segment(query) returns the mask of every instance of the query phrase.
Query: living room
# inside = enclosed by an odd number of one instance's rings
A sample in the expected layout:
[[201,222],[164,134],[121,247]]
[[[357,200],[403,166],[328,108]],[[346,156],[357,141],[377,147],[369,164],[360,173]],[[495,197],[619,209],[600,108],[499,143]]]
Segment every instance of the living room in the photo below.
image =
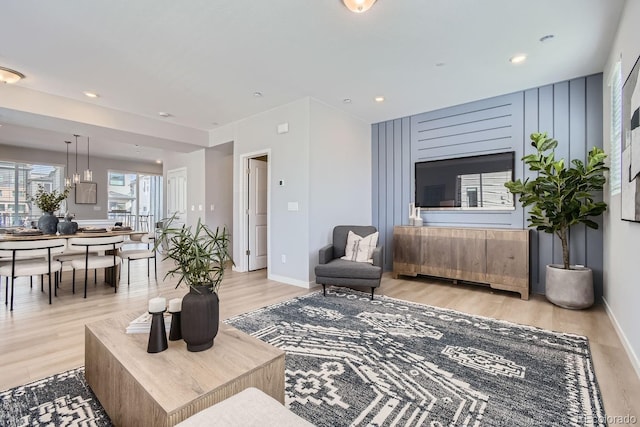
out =
[[[242,168],[246,158],[267,154],[269,159],[269,256],[265,280],[297,286],[292,293],[305,292],[314,285],[317,250],[329,241],[333,226],[340,224],[372,224],[378,227],[387,252],[387,273],[392,259],[392,230],[394,225],[406,224],[411,197],[411,162],[407,173],[402,152],[397,156],[396,149],[410,133],[410,117],[518,93],[525,99],[531,91],[559,94],[565,89],[568,100],[572,83],[582,78],[592,100],[600,88],[601,138],[587,137],[590,146],[597,142],[610,154],[611,103],[609,86],[616,63],[621,59],[621,73],[623,81],[630,73],[640,52],[633,37],[633,22],[640,17],[640,8],[632,1],[611,3],[611,8],[602,6],[604,2],[590,2],[589,7],[604,7],[607,21],[616,23],[596,42],[584,43],[600,52],[604,62],[586,68],[587,72],[572,75],[573,69],[556,75],[547,70],[538,77],[536,84],[518,85],[515,77],[498,92],[483,91],[481,87],[462,93],[453,86],[448,87],[449,98],[433,100],[425,93],[422,102],[407,103],[400,114],[383,112],[384,105],[402,103],[402,94],[387,97],[371,120],[361,120],[344,101],[348,95],[340,95],[338,105],[327,103],[318,92],[294,99],[275,94],[284,101],[272,106],[271,93],[253,94],[254,88],[249,89],[253,104],[251,113],[234,120],[215,119],[221,124],[209,129],[186,126],[147,117],[144,124],[149,144],[159,147],[161,138],[168,148],[181,142],[185,148],[163,156],[162,173],[183,167],[189,169],[186,222],[193,225],[205,209],[207,216],[221,215],[215,222],[232,226],[233,252],[238,274],[248,271],[248,261],[242,255],[246,249],[246,230],[240,213],[244,210]],[[629,366],[626,377],[637,378],[639,370],[640,338],[635,328],[638,318],[635,307],[640,292],[634,284],[635,276],[633,243],[640,232],[635,222],[621,220],[620,194],[611,195],[607,186],[603,196],[609,208],[602,218],[601,235],[594,241],[586,238],[580,243],[587,262],[600,271],[600,279],[596,281],[598,304],[604,311],[590,321],[610,321],[624,349],[607,361],[614,364],[622,357]],[[9,122],[13,111],[29,112],[33,118],[49,117],[87,125],[108,127],[106,118],[101,122],[89,112],[105,113],[106,104],[97,109],[84,103],[26,87],[2,85],[0,89],[2,120]],[[578,323],[586,321],[576,315],[546,308],[536,301],[511,309],[521,311],[523,318],[546,314]],[[401,298],[405,287],[426,298],[422,293],[433,288],[417,289],[415,283],[402,281],[398,283],[384,282],[382,292]],[[481,81],[484,71],[480,62],[466,64],[466,72],[456,74],[459,78]],[[434,211],[423,213],[427,224],[451,225],[453,216]],[[396,13],[389,3],[379,0],[367,14],[347,16],[351,20],[376,13]],[[540,257],[530,264],[536,271],[558,253],[540,246]],[[4,49],[0,64],[25,71],[27,85],[31,75]],[[461,287],[452,291],[461,307],[470,307],[459,301],[483,291]],[[546,121],[551,128],[540,129],[573,138],[569,132],[561,133],[566,120]],[[563,42],[563,35],[558,33],[555,40],[541,43],[537,39],[552,31],[532,35],[543,49]],[[143,125],[124,124],[127,118],[121,117],[120,132],[142,133]],[[532,297],[545,292],[537,272],[531,283]],[[519,221],[508,223],[513,227],[525,228],[523,209],[517,208],[512,215],[520,215]],[[520,148],[529,144],[526,137],[533,128],[528,124],[521,129]],[[29,148],[21,152],[11,147],[12,160],[26,160]],[[223,177],[209,166],[218,160],[226,165]],[[542,15],[551,13],[555,6],[548,3],[536,10]],[[17,144],[0,136],[2,151]],[[381,169],[398,175],[399,181],[388,181]],[[217,152],[215,147],[231,143],[232,151]],[[268,67],[269,58],[258,56],[253,61]],[[78,107],[85,118],[73,117],[70,107]],[[245,79],[254,72],[244,68],[237,73]],[[451,62],[434,68],[446,74]],[[278,133],[278,126],[287,123],[288,132]],[[555,325],[549,319],[540,326],[553,329]],[[393,51],[378,34],[377,43]],[[592,111],[590,101],[584,101],[584,111]],[[550,113],[540,103],[540,117]],[[91,63],[91,58],[82,58],[76,65]],[[475,77],[469,78],[468,69],[477,69]],[[351,105],[364,102],[353,95]],[[339,52],[338,41],[331,39],[331,45]],[[617,398],[615,380],[609,387]],[[626,396],[637,396],[637,391],[626,390]],[[415,2],[401,8],[421,7]],[[55,143],[64,149],[62,136]],[[382,196],[397,199],[382,203]],[[380,145],[380,135],[384,135],[385,145]],[[68,110],[58,107],[63,100]],[[57,20],[64,13],[54,12]],[[616,397],[605,397],[605,404]],[[497,317],[489,310],[484,315]],[[602,352],[613,351],[604,346]],[[508,58],[501,58],[509,67]],[[345,8],[338,2],[336,9]]]

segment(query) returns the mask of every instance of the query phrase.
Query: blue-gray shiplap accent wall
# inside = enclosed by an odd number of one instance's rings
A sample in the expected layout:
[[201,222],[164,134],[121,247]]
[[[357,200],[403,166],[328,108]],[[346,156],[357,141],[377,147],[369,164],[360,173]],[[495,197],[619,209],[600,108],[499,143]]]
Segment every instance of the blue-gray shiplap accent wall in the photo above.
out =
[[[557,158],[586,160],[588,150],[595,146],[602,148],[602,73],[524,91],[456,106],[372,125],[373,177],[372,181],[373,223],[380,232],[380,242],[385,245],[385,270],[392,270],[393,226],[408,224],[410,202],[414,200],[414,166],[416,162],[465,156],[515,151],[515,177],[523,179],[533,176],[520,159],[533,151],[529,139],[530,134],[537,131],[545,131],[558,140]],[[523,229],[528,226],[524,210],[517,201],[513,210],[475,211],[423,210],[422,215],[425,224],[432,226],[495,227]],[[571,229],[571,263],[587,265],[593,269],[596,295],[602,297],[603,229],[593,230],[580,225]],[[561,262],[561,246],[557,237],[534,230],[531,235],[530,262],[531,289],[533,293],[543,294],[546,264]],[[596,221],[602,228],[602,217]]]

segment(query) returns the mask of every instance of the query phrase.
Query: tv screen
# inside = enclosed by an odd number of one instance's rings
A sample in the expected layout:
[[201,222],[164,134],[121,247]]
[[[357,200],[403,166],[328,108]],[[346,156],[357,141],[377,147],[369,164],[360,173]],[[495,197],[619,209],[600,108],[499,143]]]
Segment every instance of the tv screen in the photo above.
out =
[[415,203],[417,207],[432,208],[487,209],[514,209],[514,197],[503,184],[514,179],[514,170],[515,152],[502,153],[419,162],[415,163]]

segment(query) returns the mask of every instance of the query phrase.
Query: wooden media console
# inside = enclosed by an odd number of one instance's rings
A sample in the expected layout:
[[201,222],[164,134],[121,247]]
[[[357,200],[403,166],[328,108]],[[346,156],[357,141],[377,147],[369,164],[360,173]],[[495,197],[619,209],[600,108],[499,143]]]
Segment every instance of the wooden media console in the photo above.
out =
[[511,229],[395,226],[393,238],[393,278],[403,275],[413,276],[426,275],[449,279],[487,284],[492,288],[516,292],[526,301],[529,297],[529,230]]

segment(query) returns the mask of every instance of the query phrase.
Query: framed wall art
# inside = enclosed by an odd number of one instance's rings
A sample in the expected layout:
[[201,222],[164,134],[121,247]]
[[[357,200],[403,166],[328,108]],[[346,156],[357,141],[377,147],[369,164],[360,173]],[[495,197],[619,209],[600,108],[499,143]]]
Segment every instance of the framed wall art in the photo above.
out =
[[75,185],[75,204],[97,204],[97,182],[80,182]]
[[621,169],[622,173],[621,186],[621,219],[640,222],[640,97],[640,85],[638,81],[640,66],[640,56],[626,80],[623,87],[622,100],[622,162]]

